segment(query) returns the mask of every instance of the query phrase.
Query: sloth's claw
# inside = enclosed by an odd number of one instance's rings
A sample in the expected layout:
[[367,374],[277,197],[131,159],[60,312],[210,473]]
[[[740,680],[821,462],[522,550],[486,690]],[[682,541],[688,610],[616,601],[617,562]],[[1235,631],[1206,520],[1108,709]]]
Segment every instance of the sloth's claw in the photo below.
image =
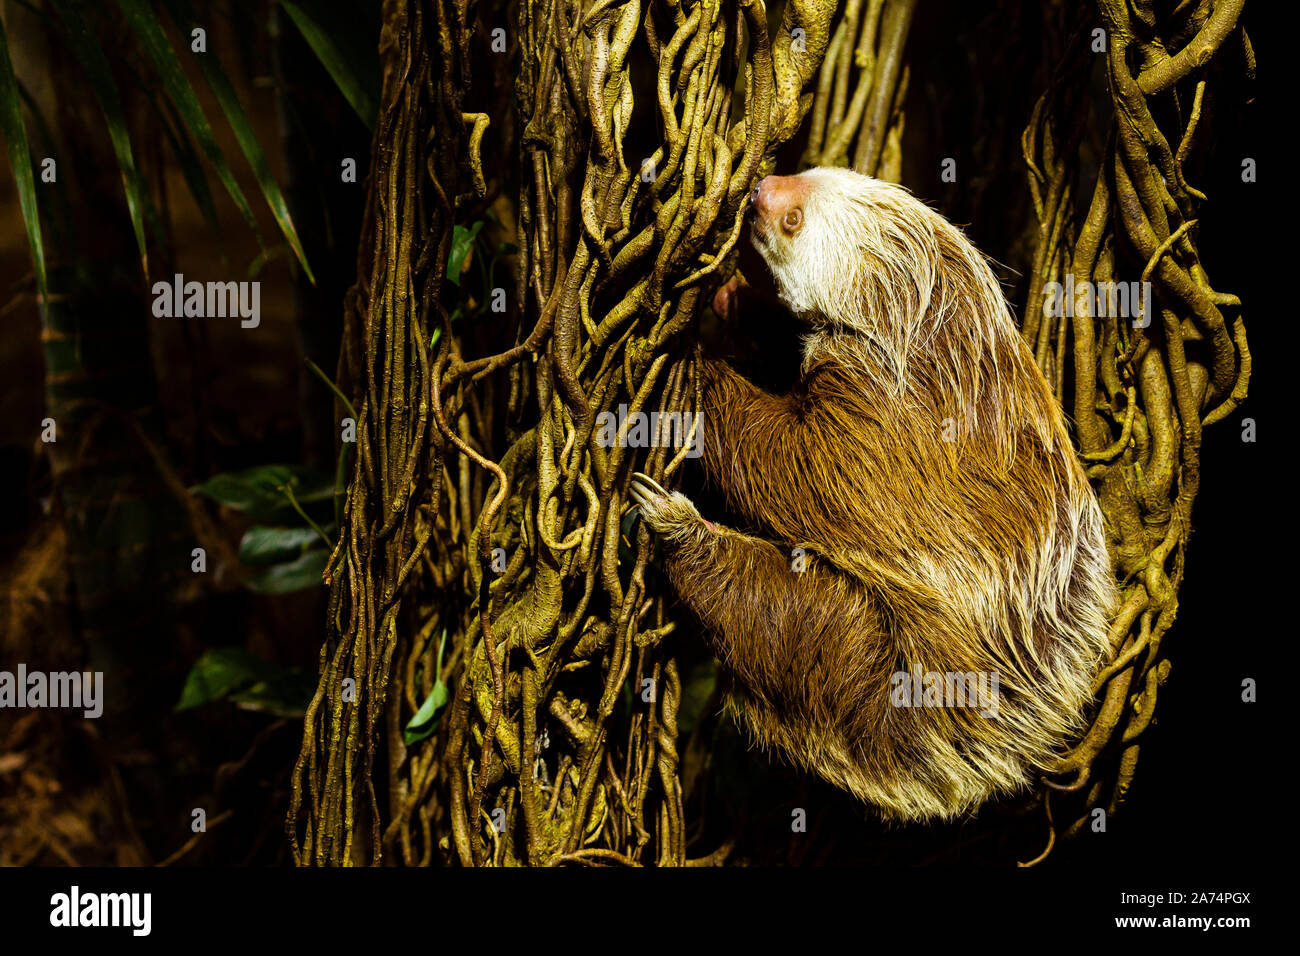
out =
[[637,492],[646,493],[646,491],[638,487],[640,485],[648,486],[648,491],[654,494],[665,496],[669,494],[664,488],[646,474],[639,472],[634,472],[633,477],[632,490],[635,495]]
[[671,539],[687,533],[701,524],[712,529],[711,525],[704,521],[688,498],[680,493],[667,491],[658,483],[643,473],[635,472],[629,490],[629,495],[638,507],[642,518],[653,531]]
[[652,479],[640,472],[635,472],[629,490],[629,495],[641,511],[642,516],[654,527],[654,513],[656,509],[656,504],[665,502],[669,497],[668,492]]

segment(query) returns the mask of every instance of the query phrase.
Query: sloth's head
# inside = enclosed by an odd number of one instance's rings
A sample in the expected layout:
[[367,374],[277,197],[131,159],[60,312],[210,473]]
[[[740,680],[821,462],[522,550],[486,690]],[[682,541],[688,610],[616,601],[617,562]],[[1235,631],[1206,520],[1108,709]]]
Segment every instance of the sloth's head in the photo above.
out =
[[[1004,348],[1018,348],[1016,331],[997,280],[985,260],[959,229],[899,186],[841,168],[820,167],[792,176],[768,176],[752,191],[748,213],[752,243],[769,266],[784,304],[816,331],[840,337],[849,332],[901,386],[909,367],[927,360],[926,352],[941,343],[966,352],[966,360],[987,360]],[[813,335],[809,348],[825,344],[826,335]]]
[[1010,313],[996,276],[983,256],[958,228],[899,186],[841,168],[815,168],[791,177],[766,176],[750,196],[750,239],[769,266],[784,304],[811,327],[803,345],[805,371],[829,361],[860,370],[900,399],[899,408],[935,407],[981,436],[1001,461],[1011,461],[1018,431],[1026,424],[1049,442],[1055,442],[1060,413]]

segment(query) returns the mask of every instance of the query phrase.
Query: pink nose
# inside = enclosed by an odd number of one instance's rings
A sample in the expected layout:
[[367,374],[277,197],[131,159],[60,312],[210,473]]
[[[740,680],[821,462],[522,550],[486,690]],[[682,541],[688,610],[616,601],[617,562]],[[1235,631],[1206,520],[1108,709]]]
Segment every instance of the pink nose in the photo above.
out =
[[788,211],[800,204],[805,186],[797,176],[767,176],[762,179],[750,194],[750,208],[757,217],[769,223],[782,221]]

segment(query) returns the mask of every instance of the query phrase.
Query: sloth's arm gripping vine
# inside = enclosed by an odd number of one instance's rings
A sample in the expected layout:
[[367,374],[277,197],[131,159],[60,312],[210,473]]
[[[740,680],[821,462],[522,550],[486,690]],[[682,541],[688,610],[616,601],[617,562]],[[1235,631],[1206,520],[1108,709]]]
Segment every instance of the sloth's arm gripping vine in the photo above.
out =
[[[790,735],[792,727],[820,727],[837,742],[840,728],[854,727],[853,740],[867,740],[865,730],[845,721],[873,709],[872,695],[884,686],[876,677],[891,660],[878,607],[867,588],[814,556],[788,553],[774,543],[710,524],[681,493],[665,491],[648,477],[636,474],[629,492],[658,538],[663,566],[677,595],[703,624],[706,640],[744,695],[751,729],[766,744],[801,739],[819,753],[824,739]],[[864,638],[849,645],[837,639],[848,628]]]
[[[648,526],[657,533],[665,568],[677,594],[706,627],[712,648],[754,699],[789,699],[792,685],[803,683],[805,674],[792,675],[791,649],[799,642],[784,639],[809,629],[819,618],[811,582],[792,570],[790,557],[772,543],[706,522],[687,498],[676,492],[667,492],[646,476],[636,475],[630,490]],[[776,590],[759,602],[753,600],[753,581],[770,582]],[[809,659],[800,664],[806,670]]]

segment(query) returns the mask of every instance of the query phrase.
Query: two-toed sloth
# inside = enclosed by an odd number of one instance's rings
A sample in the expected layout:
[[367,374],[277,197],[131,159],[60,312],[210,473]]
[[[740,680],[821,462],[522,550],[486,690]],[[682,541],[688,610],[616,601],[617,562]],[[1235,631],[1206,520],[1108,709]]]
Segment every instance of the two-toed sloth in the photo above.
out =
[[[766,177],[750,196],[750,237],[772,271],[782,301],[807,326],[801,379],[790,395],[764,393],[722,362],[705,361],[702,371],[703,466],[737,515],[763,535],[758,538],[705,521],[689,499],[638,475],[631,492],[658,537],[666,571],[679,597],[700,618],[755,739],[897,819],[950,818],[1022,785],[1080,728],[1106,644],[1115,595],[1101,512],[1072,449],[1061,413],[1014,323],[992,270],[960,230],[901,188],[845,169],[817,168],[792,177]],[[994,707],[928,692],[955,680],[997,689]],[[730,284],[715,298],[715,310],[727,307]],[[925,674],[925,699],[910,685]]]

